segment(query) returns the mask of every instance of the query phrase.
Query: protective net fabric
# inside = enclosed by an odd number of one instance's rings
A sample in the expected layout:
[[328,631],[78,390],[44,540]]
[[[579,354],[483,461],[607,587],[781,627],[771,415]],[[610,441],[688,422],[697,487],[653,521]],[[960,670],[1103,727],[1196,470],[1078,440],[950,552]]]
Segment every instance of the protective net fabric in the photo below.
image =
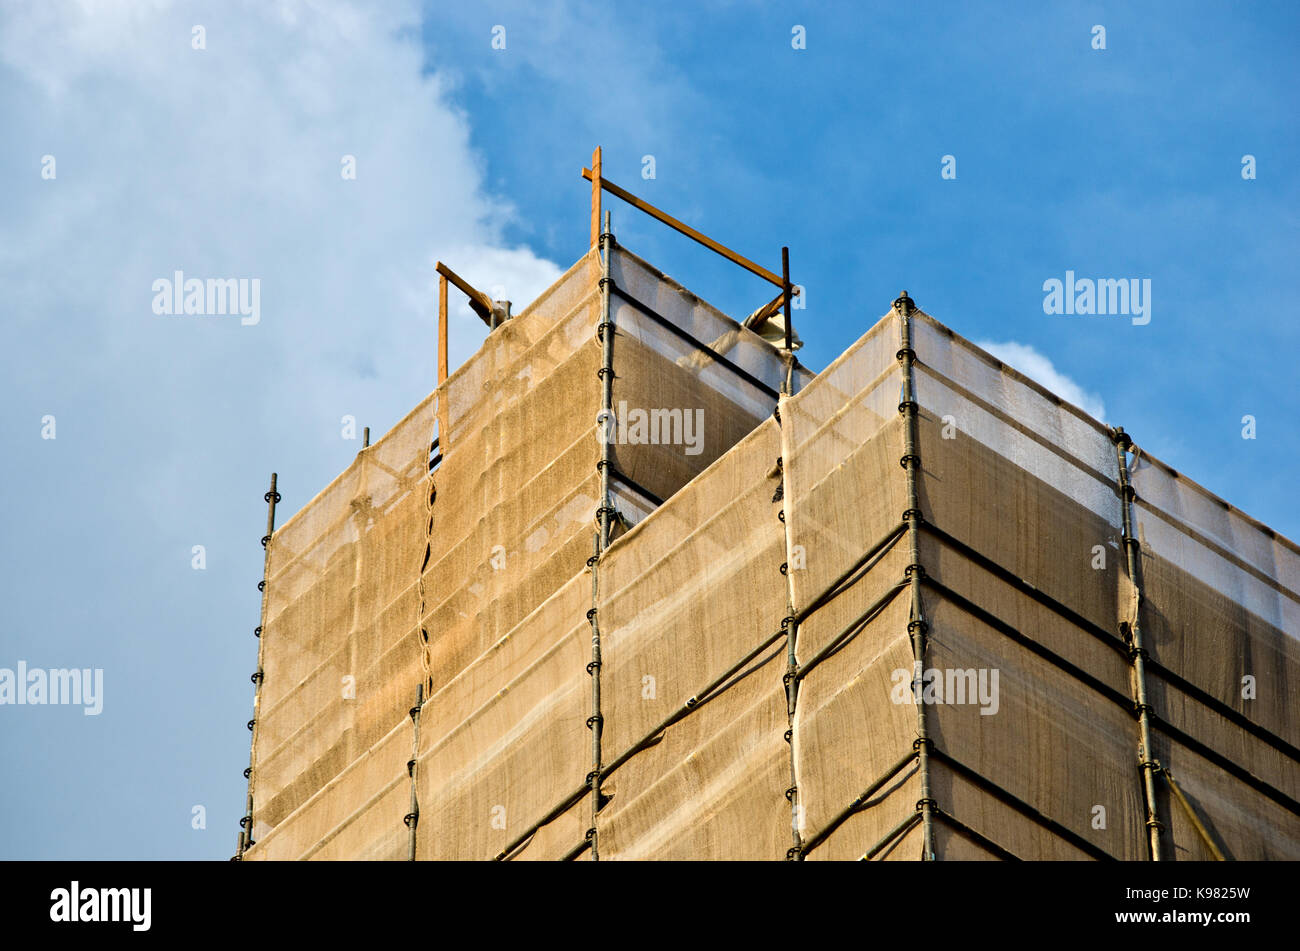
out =
[[[1138,601],[1124,562],[1119,464],[1109,430],[919,312],[912,312],[921,532],[917,559],[924,571],[922,602],[929,631],[925,667],[941,678],[927,707],[936,858],[1141,859],[1148,857],[1130,660],[1121,625],[1133,622]],[[808,859],[859,858],[907,819],[920,797],[915,758],[864,803],[858,798],[907,755],[918,732],[909,682],[913,666],[902,530],[907,488],[898,366],[899,318],[893,311],[804,390],[781,405],[790,553],[807,564],[790,575],[796,611],[818,605],[828,587],[859,565],[849,585],[799,623],[796,648],[802,674],[792,736],[803,833]],[[1138,533],[1143,534],[1142,620],[1153,659],[1146,675],[1160,763],[1170,768],[1230,857],[1291,857],[1300,842],[1293,802],[1300,777],[1293,749],[1296,726],[1286,709],[1288,675],[1296,672],[1295,547],[1193,487],[1159,483],[1168,471],[1150,461],[1136,468]],[[1210,854],[1164,785],[1158,808],[1177,858]],[[912,828],[874,857],[920,858],[919,830]],[[1270,696],[1264,704],[1241,700],[1241,678],[1252,670]],[[1206,705],[1204,694],[1251,717],[1254,733]],[[1283,830],[1281,841],[1267,842],[1267,829]]]
[[[1141,542],[1142,622],[1152,660],[1152,704],[1157,715],[1154,757],[1172,773],[1225,856],[1231,859],[1300,859],[1300,822],[1293,805],[1300,797],[1300,774],[1294,748],[1300,745],[1300,726],[1293,712],[1300,665],[1300,555],[1295,546],[1152,457],[1138,451],[1130,457],[1136,531]],[[1178,858],[1210,858],[1212,854],[1178,802],[1166,794],[1170,840]],[[1225,719],[1223,708],[1241,722]]]
[[[494,330],[472,359],[279,531],[271,541],[262,710],[254,740],[254,846],[248,858],[405,858],[412,758],[424,835],[418,838],[420,858],[492,858],[582,784],[590,766],[587,610],[593,606],[589,558],[601,488],[600,364],[601,259],[593,250],[522,314]],[[662,439],[628,431],[636,420],[617,419],[612,430],[614,537],[628,530],[750,432],[774,405],[759,380],[780,384],[783,361],[769,345],[669,281],[660,289],[632,275],[656,275],[628,252],[615,249],[611,265],[625,283],[718,348],[709,356],[635,310],[616,318],[617,409],[663,410]],[[580,812],[570,808],[516,851],[537,858],[552,836],[568,850],[583,837],[554,834]],[[424,681],[418,750],[412,753],[414,687]],[[430,440],[436,431],[443,462],[429,477]],[[773,484],[764,471],[753,479],[770,496]],[[780,549],[773,547],[771,572],[780,564]],[[769,510],[769,535],[780,540]],[[739,783],[748,770],[732,766]],[[779,607],[765,622],[779,624]]]
[[[594,819],[600,859],[783,859],[797,840],[806,860],[918,860],[923,849],[908,565],[912,562],[899,312],[892,310],[820,375],[794,369],[795,395],[777,398],[787,366],[778,351],[623,248],[611,251],[610,319],[614,326],[612,424],[601,423],[601,258],[593,250],[522,314],[490,333],[479,352],[271,538],[260,711],[254,735],[254,858],[406,858],[413,767],[418,809],[416,858],[546,860],[590,858],[592,741],[591,610],[601,635],[602,805]],[[935,857],[946,860],[1148,858],[1130,635],[1135,620],[1144,633],[1154,758],[1177,782],[1228,858],[1300,858],[1300,729],[1288,703],[1300,671],[1300,550],[1141,451],[1127,454],[1141,571],[1130,579],[1124,553],[1120,464],[1110,430],[916,310],[911,314],[921,606],[928,626],[926,708]],[[1209,849],[1161,774],[1156,805],[1169,858],[1209,858]],[[603,438],[609,439],[613,543],[592,566]],[[787,718],[787,636],[797,660],[795,712]],[[436,431],[444,459],[429,475],[430,439]],[[410,711],[422,682],[418,748]]]
[[[411,758],[412,725],[406,714],[423,679],[431,697],[566,582],[586,557],[597,496],[595,419],[598,397],[589,384],[600,361],[593,330],[599,318],[599,261],[593,253],[577,263],[533,306],[493,332],[478,353],[273,536],[270,545],[261,711],[254,746],[254,839],[268,856],[277,836],[293,840],[274,853],[313,856],[317,843],[358,822],[360,840],[388,843],[409,807],[406,762]],[[374,772],[348,768],[362,759],[383,761],[394,789],[388,809],[376,814]],[[430,441],[443,421],[447,430],[438,434],[445,461],[429,480]],[[519,437],[546,428],[551,439]],[[421,617],[419,583],[423,572],[425,615]]]
[[[789,808],[782,795],[788,775],[784,704],[779,687],[784,665],[783,642],[770,643],[707,696],[702,692],[771,639],[786,609],[781,574],[784,544],[772,476],[780,445],[775,423],[770,418],[678,495],[611,548],[600,561],[598,611],[602,634],[602,709],[606,718],[604,739],[611,761],[650,737],[669,715],[697,697],[688,714],[606,779],[601,788],[610,799],[598,822],[601,858],[780,858],[788,842]],[[705,591],[728,592],[728,596],[701,596]]]
[[[417,617],[414,586],[424,530],[422,493],[437,397],[425,401],[381,440],[362,452],[345,473],[275,534],[270,542],[264,641],[262,695],[254,746],[254,840],[269,847],[270,833],[315,795],[348,798],[333,780],[391,732],[415,698],[411,687],[420,681],[420,647],[414,636]],[[310,817],[335,816],[360,806],[360,800],[350,807],[336,803],[312,811],[294,838],[300,852],[313,848],[333,827],[313,825]],[[375,790],[357,784],[356,795],[369,797]]]
[[[611,315],[621,332],[642,340],[670,362],[693,369],[708,389],[724,394],[736,402],[747,401],[743,407],[751,416],[762,418],[770,414],[784,375],[784,362],[777,351],[754,332],[742,326],[628,250],[615,247],[610,270],[615,289],[611,302]],[[761,397],[755,383],[726,370],[713,356],[697,348],[684,349],[682,332],[709,347],[766,387],[767,395]],[[656,314],[678,331],[650,334],[648,330],[655,321],[646,311]],[[804,386],[813,375],[800,366],[796,370],[796,388]]]
[[590,630],[584,615],[591,602],[590,579],[580,573],[428,700],[422,716],[418,790],[421,815],[417,859],[490,859],[502,851],[519,835],[537,823],[581,782],[590,767],[590,738],[584,724],[589,712],[589,681],[584,668],[590,649]]
[[[1300,560],[1295,547],[1152,458],[1140,455],[1129,468],[1136,493],[1135,519],[1143,554],[1144,625],[1150,633],[1150,650],[1158,663],[1294,744],[1300,746],[1300,721],[1289,711],[1296,689],[1296,666],[1300,659]],[[1254,699],[1243,699],[1242,677],[1254,676],[1258,687]],[[1201,638],[1217,644],[1214,651],[1196,650]],[[1196,629],[1196,639],[1181,636]]]
[[[661,499],[667,499],[772,414],[783,377],[783,365],[773,348],[755,333],[739,325],[625,249],[615,247],[611,262],[611,319],[617,328],[613,406],[618,428],[611,453],[615,469]],[[801,385],[812,376],[800,366],[794,376]],[[704,351],[692,341],[704,343],[713,353]],[[665,322],[681,332],[666,331]],[[634,416],[639,413],[648,415],[643,422]]]
[[[796,614],[807,611],[875,549],[887,546],[835,595],[797,626],[796,657],[802,670],[791,734],[799,809],[796,819],[804,843],[826,835],[840,814],[910,748],[914,713],[887,702],[894,669],[911,669],[904,599],[897,598],[906,561],[896,541],[906,503],[898,460],[903,448],[897,407],[901,383],[897,359],[898,325],[887,316],[805,388],[780,404],[790,589]],[[912,810],[917,797],[906,771],[808,853],[811,858],[858,858]]]

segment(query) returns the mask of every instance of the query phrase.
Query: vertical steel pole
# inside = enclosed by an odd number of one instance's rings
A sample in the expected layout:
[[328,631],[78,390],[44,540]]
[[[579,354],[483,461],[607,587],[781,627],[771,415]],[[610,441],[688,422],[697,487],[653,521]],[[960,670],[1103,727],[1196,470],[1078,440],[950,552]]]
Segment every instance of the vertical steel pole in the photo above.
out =
[[[610,230],[611,216],[607,211],[605,221],[605,229],[601,236],[602,255],[601,304],[601,323],[598,331],[602,344],[602,367],[600,373],[602,384],[602,411],[607,438],[612,420],[613,350],[613,327],[610,320],[611,306],[611,272],[612,234]],[[601,471],[601,552],[608,546],[610,534],[610,439],[602,440]]]
[[266,533],[261,540],[264,551],[264,566],[263,579],[258,585],[261,597],[260,622],[254,633],[259,638],[257,671],[251,677],[255,687],[253,718],[247,723],[251,733],[249,766],[245,771],[245,776],[248,781],[245,813],[240,822],[241,828],[238,857],[242,859],[243,853],[255,843],[253,837],[254,778],[253,776],[262,684],[264,677],[263,660],[267,604],[268,598],[266,590],[269,579],[270,541],[274,532],[276,503],[282,498],[277,490],[277,474],[273,472],[271,476],[270,487],[264,498],[268,505]]
[[601,764],[601,739],[603,720],[600,711],[601,697],[600,670],[601,664],[600,635],[597,615],[598,585],[598,569],[597,564],[600,554],[600,537],[598,532],[593,539],[592,578],[592,594],[593,606],[589,613],[592,638],[592,658],[586,668],[591,680],[591,714],[585,722],[592,734],[592,768],[588,775],[588,783],[591,789],[590,804],[590,825],[586,834],[591,844],[592,861],[599,861],[599,853],[597,837],[597,819],[600,808]]
[[610,319],[611,260],[613,240],[610,214],[606,212],[605,226],[599,237],[602,254],[601,301],[601,319],[597,332],[602,345],[602,365],[598,373],[602,383],[602,405],[599,424],[603,429],[598,469],[600,473],[600,497],[599,522],[593,546],[592,569],[592,607],[589,613],[592,633],[592,658],[586,669],[591,679],[591,715],[586,722],[592,733],[592,769],[589,775],[591,790],[591,824],[587,833],[591,843],[592,861],[599,861],[597,818],[602,804],[601,787],[603,718],[601,710],[601,648],[598,615],[598,588],[599,559],[609,543],[611,507],[610,484],[610,441],[613,435],[612,400],[614,327]]
[[922,860],[934,861],[933,815],[928,754],[931,743],[923,694],[923,673],[927,644],[928,624],[925,619],[921,595],[921,579],[924,573],[919,558],[921,512],[919,506],[918,477],[920,462],[917,443],[919,406],[915,398],[914,359],[911,316],[914,303],[905,289],[893,305],[900,315],[900,348],[896,356],[903,367],[903,398],[898,410],[904,417],[904,454],[900,462],[906,471],[908,508],[903,517],[908,525],[909,563],[906,569],[911,597],[911,608],[908,632],[912,642],[914,660],[913,691],[917,712],[917,737],[913,745],[918,757],[918,772],[922,793],[916,807],[921,815],[923,834]]
[[1122,503],[1122,528],[1128,576],[1137,594],[1137,605],[1131,626],[1129,648],[1134,672],[1135,704],[1138,716],[1141,748],[1139,752],[1147,814],[1148,837],[1151,861],[1162,861],[1160,833],[1163,827],[1158,818],[1155,775],[1159,767],[1153,756],[1150,721],[1150,710],[1146,690],[1145,663],[1147,652],[1144,645],[1140,619],[1142,604],[1142,589],[1140,572],[1139,543],[1132,533],[1132,502],[1136,495],[1129,478],[1127,452],[1132,442],[1121,426],[1111,435],[1116,448]]
[[[800,810],[797,776],[794,725],[799,683],[796,650],[798,623],[794,616],[792,567],[787,563],[780,568],[787,577],[787,615],[782,624],[786,631],[787,651],[787,670],[783,678],[787,702],[787,728],[785,739],[789,745],[790,761],[790,784],[785,795],[791,804],[792,847],[787,851],[787,859],[802,861],[803,857],[799,818]],[[782,246],[782,285],[784,328],[785,372],[781,387],[782,396],[793,395],[793,370],[791,292],[788,246]],[[783,460],[778,460],[778,470],[781,479],[782,519],[788,550],[789,546],[790,521],[787,513],[789,494],[786,490]],[[776,416],[779,425],[785,425],[778,408]]]
[[786,352],[787,366],[786,376],[782,386],[782,392],[792,395],[792,373],[793,367],[791,297],[792,286],[790,282],[789,265],[789,248],[783,245],[782,254],[783,302],[785,327],[784,348]]

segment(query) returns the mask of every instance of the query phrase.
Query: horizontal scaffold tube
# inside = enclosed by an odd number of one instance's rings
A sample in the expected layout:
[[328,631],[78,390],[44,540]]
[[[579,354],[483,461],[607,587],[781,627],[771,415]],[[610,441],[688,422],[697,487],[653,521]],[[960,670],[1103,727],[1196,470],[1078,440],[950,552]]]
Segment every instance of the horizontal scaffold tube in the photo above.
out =
[[849,568],[844,572],[816,598],[811,601],[809,605],[795,613],[794,620],[800,624],[816,611],[830,603],[862,579],[886,552],[890,550],[905,533],[907,527],[905,523],[901,523],[896,526],[883,538],[874,545]]
[[808,854],[820,845],[847,820],[853,815],[863,810],[869,800],[905,768],[916,759],[916,752],[910,752],[891,767],[891,768],[837,815],[827,822],[823,829],[805,843],[803,847],[803,854]]
[[870,861],[876,855],[908,831],[921,820],[920,812],[914,812],[887,833],[879,842],[860,857],[860,861]]
[[828,642],[811,658],[797,669],[796,675],[799,679],[803,679],[822,662],[835,653],[892,602],[901,592],[909,587],[910,582],[904,578],[891,586],[865,611]]

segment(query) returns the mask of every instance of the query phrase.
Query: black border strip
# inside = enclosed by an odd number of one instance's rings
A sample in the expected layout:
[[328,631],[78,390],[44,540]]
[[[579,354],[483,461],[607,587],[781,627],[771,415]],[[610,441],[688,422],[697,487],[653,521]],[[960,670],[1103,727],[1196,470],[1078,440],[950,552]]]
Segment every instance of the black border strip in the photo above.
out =
[[[971,560],[993,575],[1111,647],[1128,662],[1128,648],[1118,637],[1107,632],[1079,614],[1017,576],[1013,573],[931,523],[923,521],[921,527],[939,541]],[[1148,652],[1147,663],[1148,669],[1167,683],[1256,738],[1300,764],[1300,749],[1254,721],[1150,657]]]
[[627,294],[615,284],[611,289],[619,298],[697,349],[708,354],[719,364],[729,369],[739,377],[757,388],[774,400],[778,400],[780,395],[778,391],[769,386],[685,330],[679,327],[641,302]]
[[611,465],[609,471],[611,476],[640,495],[657,508],[662,506],[665,501]]
[[[994,615],[927,576],[922,582],[942,597],[983,623],[1006,636],[1135,716],[1132,700],[1020,632]],[[1158,713],[1151,711],[1153,725],[1168,738],[1174,740],[1296,815],[1300,815],[1300,803],[1267,781],[1257,776],[1219,752],[1191,736],[1161,717]]]
[[1080,850],[1101,861],[1116,861],[1115,857],[1103,849],[1037,810],[1032,806],[952,757],[941,749],[934,747],[930,754],[955,773],[1052,833]]
[[935,818],[955,832],[1004,861],[1023,862],[1021,858],[975,830],[940,808],[936,806],[933,811]]

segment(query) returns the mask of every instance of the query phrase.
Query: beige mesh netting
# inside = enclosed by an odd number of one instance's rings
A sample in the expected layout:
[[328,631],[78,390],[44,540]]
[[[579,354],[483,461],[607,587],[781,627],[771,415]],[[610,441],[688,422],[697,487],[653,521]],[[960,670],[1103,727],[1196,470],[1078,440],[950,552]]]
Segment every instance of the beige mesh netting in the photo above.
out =
[[[624,249],[613,249],[608,290],[594,249],[523,313],[491,332],[477,354],[271,538],[260,695],[254,740],[252,858],[407,858],[413,832],[417,859],[575,859],[633,859],[920,859],[924,845],[914,659],[908,479],[915,473],[920,601],[927,630],[923,677],[934,851],[938,859],[1145,859],[1148,851],[1130,633],[1136,620],[1145,634],[1153,764],[1175,777],[1216,846],[1230,858],[1300,858],[1300,730],[1289,703],[1300,668],[1300,550],[1142,452],[1127,454],[1141,573],[1131,579],[1125,561],[1120,467],[1111,431],[919,312],[910,314],[918,469],[900,466],[907,440],[900,314],[892,310],[816,378],[797,367],[794,395],[777,398],[785,368],[781,353]],[[1207,858],[1209,847],[1162,777],[1156,810],[1170,858]],[[603,435],[609,433],[614,540],[593,565]],[[613,429],[600,426],[603,294],[614,326]],[[602,718],[600,806],[592,816],[592,715]],[[592,630],[601,640],[599,709],[592,708]],[[430,442],[436,431],[444,458],[430,475]]]

